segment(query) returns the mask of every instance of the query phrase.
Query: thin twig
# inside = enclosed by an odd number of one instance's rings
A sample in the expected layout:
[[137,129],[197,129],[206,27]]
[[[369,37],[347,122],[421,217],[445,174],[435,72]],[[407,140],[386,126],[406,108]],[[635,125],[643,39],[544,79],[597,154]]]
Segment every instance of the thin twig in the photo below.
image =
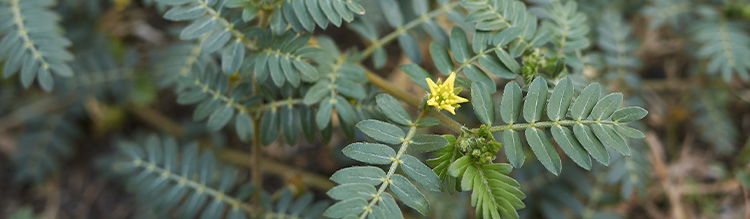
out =
[[658,139],[655,133],[651,132],[646,135],[646,141],[650,147],[652,153],[650,156],[654,169],[655,173],[659,179],[663,189],[667,195],[672,208],[671,209],[671,218],[680,219],[686,218],[685,212],[683,206],[682,206],[680,190],[671,183],[667,166],[663,159],[664,155],[663,148],[663,144]]

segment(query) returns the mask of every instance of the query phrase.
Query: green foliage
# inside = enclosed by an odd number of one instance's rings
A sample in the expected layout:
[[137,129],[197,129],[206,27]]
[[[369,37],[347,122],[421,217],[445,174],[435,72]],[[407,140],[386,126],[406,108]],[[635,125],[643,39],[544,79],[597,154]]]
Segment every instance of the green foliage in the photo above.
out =
[[[401,202],[423,215],[427,215],[430,211],[429,204],[423,194],[411,181],[416,182],[426,189],[433,191],[439,191],[439,180],[437,175],[419,159],[406,153],[409,147],[424,147],[417,149],[424,152],[439,149],[445,141],[436,141],[431,137],[416,138],[416,126],[423,117],[419,116],[416,120],[407,122],[409,128],[406,133],[399,127],[390,123],[377,120],[365,120],[358,123],[357,128],[372,139],[385,144],[371,143],[354,143],[349,145],[342,150],[345,155],[355,160],[375,165],[388,165],[387,173],[377,166],[358,166],[341,169],[332,175],[331,180],[339,184],[327,192],[332,199],[340,200],[325,211],[324,216],[335,218],[355,217],[364,218],[404,218],[395,200],[394,196]],[[384,112],[394,112],[385,114],[392,122],[403,121],[408,114],[391,96],[381,95],[377,98],[384,103],[377,106]],[[394,173],[400,168],[411,180],[400,174]],[[397,145],[398,152],[386,144]]]
[[[642,137],[639,131],[626,126],[627,123],[643,118],[648,113],[640,107],[630,107],[620,108],[623,94],[615,93],[604,96],[601,95],[601,86],[595,83],[588,86],[574,99],[574,90],[571,82],[568,78],[561,80],[549,96],[547,85],[544,79],[538,77],[529,86],[528,91],[522,104],[520,87],[514,82],[508,83],[501,100],[500,111],[500,118],[495,118],[507,124],[490,128],[497,135],[502,135],[501,141],[506,145],[505,153],[511,163],[516,167],[520,167],[525,159],[518,130],[525,130],[526,139],[536,157],[548,170],[556,175],[560,173],[561,165],[559,156],[557,152],[549,141],[544,129],[550,129],[555,140],[563,151],[580,166],[586,169],[591,169],[590,155],[598,162],[605,165],[609,164],[610,158],[607,150],[612,149],[624,155],[630,155],[630,150],[624,138]],[[518,123],[521,112],[526,123]],[[542,117],[545,108],[548,121]]]
[[295,198],[294,194],[289,190],[283,190],[275,202],[271,201],[269,195],[264,193],[262,197],[262,205],[266,210],[263,214],[262,218],[291,218],[310,219],[321,218],[321,215],[329,204],[327,201],[320,201],[314,202],[314,198],[312,194],[308,193]]
[[471,203],[476,209],[476,214],[482,216],[482,218],[500,218],[501,216],[507,218],[519,218],[516,210],[525,207],[524,203],[521,201],[525,196],[519,188],[520,184],[512,178],[507,175],[512,171],[512,166],[508,164],[492,164],[478,160],[470,155],[465,155],[454,161],[448,168],[448,172],[451,177],[455,177],[460,180],[460,186],[462,191],[472,191],[471,199]]
[[[456,10],[459,3],[445,0],[438,0],[434,10],[429,11],[430,2],[425,0],[401,1],[389,0],[381,1],[366,1],[368,10],[372,8],[373,13],[369,13],[363,17],[366,19],[359,19],[347,26],[371,43],[365,51],[363,51],[364,55],[373,55],[372,61],[375,68],[381,68],[385,66],[388,55],[384,47],[386,41],[397,39],[400,47],[405,54],[413,63],[422,63],[423,57],[421,50],[418,46],[418,38],[426,33],[436,41],[445,43],[448,37],[444,30],[441,28],[435,20],[436,17],[443,14],[460,13]],[[380,34],[383,25],[396,29],[391,33],[381,37]],[[380,24],[376,22],[384,18],[386,24]],[[406,23],[406,19],[412,20]]]
[[[599,186],[619,187],[621,200],[646,189],[649,168],[640,120],[649,113],[638,106],[622,106],[623,93],[602,94],[603,86],[577,79],[595,78],[604,84],[627,82],[616,88],[638,100],[640,62],[634,53],[638,47],[626,17],[614,12],[584,14],[598,4],[578,4],[572,1],[467,0],[409,1],[385,0],[194,0],[118,1],[111,10],[108,3],[67,3],[52,13],[52,1],[1,0],[0,20],[0,57],[7,77],[20,71],[22,84],[27,88],[36,79],[44,90],[52,90],[51,72],[70,77],[58,96],[71,97],[77,110],[82,105],[93,119],[100,115],[99,104],[128,108],[127,112],[184,140],[201,141],[180,146],[174,138],[150,136],[136,142],[120,141],[116,158],[109,164],[127,182],[139,205],[156,213],[155,217],[219,218],[412,218],[416,212],[425,217],[449,217],[446,208],[457,209],[449,216],[462,217],[468,200],[479,218],[508,218],[533,217],[517,211],[531,205],[527,212],[542,209],[542,216],[601,217],[593,211],[601,197],[594,197]],[[296,187],[269,195],[266,190],[287,186],[259,186],[272,180],[260,179],[251,186],[247,176],[216,160],[227,159],[246,166],[262,177],[275,174],[256,163],[285,156],[262,157],[269,151],[296,152],[310,147],[276,150],[284,145],[317,145],[331,140],[336,128],[347,136],[333,138],[335,144],[347,144],[340,153],[361,164],[336,170],[329,179],[337,184],[325,193],[336,203],[319,202],[312,194],[295,195]],[[21,182],[42,180],[58,171],[59,163],[67,159],[81,131],[67,114],[35,120],[23,126],[18,156],[13,160]],[[749,56],[743,22],[716,15],[720,19],[703,21],[702,28],[714,28],[716,33],[699,33],[692,39],[699,47],[697,57],[708,60],[707,71],[743,75],[747,68],[742,61]],[[452,116],[427,107],[423,92],[409,93],[379,77],[383,72],[400,68],[418,87],[427,88],[426,80],[457,73],[455,94],[472,99]],[[184,25],[167,25],[136,19],[133,26],[104,23],[100,26],[129,26],[125,37],[119,31],[101,30],[108,35],[90,45],[90,27],[70,20],[80,13],[93,18],[105,11],[113,17],[132,12],[126,9],[146,5],[164,14],[164,18]],[[66,50],[69,44],[56,25],[62,16],[76,27],[69,31],[78,58],[74,63]],[[223,154],[225,146],[245,149],[252,143],[252,161]],[[364,39],[342,37],[335,32],[314,31],[345,24]],[[153,86],[172,89],[177,103],[189,107],[170,107],[153,101],[171,97]],[[407,57],[414,63],[398,66],[386,65],[395,55]],[[464,190],[450,207],[438,197]],[[1,103],[17,93],[3,83]],[[168,114],[164,118],[148,116],[150,106]],[[597,22],[596,38],[589,39],[590,23]],[[199,123],[173,123],[167,120],[191,118]],[[538,161],[524,166],[528,150]],[[156,46],[166,39],[182,41],[164,47]],[[596,180],[575,167],[572,163],[592,172]],[[389,43],[397,40],[401,50],[391,50]],[[538,189],[536,177],[550,181]],[[654,11],[663,10],[664,1],[657,1]],[[600,168],[592,163],[592,158],[610,168]],[[129,126],[119,132],[142,132]],[[679,22],[667,15],[660,22]],[[419,65],[432,61],[434,69]],[[362,63],[372,57],[372,67]],[[45,126],[51,118],[60,122]],[[271,145],[275,148],[260,149],[261,145]],[[176,131],[161,126],[178,126]],[[588,48],[594,39],[597,47]],[[561,150],[570,160],[559,156]],[[173,38],[168,34],[176,26]]]
[[73,55],[67,51],[67,47],[72,43],[59,32],[58,22],[61,17],[49,9],[56,2],[52,0],[29,1],[13,0],[0,2],[0,35],[2,39],[0,43],[0,60],[4,61],[3,77],[8,78],[19,72],[21,84],[26,88],[30,87],[35,79],[44,91],[52,91],[54,84],[52,73],[64,77],[73,76],[73,72],[68,65],[69,61],[73,60]]
[[316,25],[325,30],[330,23],[337,27],[341,26],[342,22],[351,22],[356,18],[355,16],[365,14],[365,10],[362,4],[363,0],[303,0],[301,1],[283,1],[282,6],[274,12],[271,18],[271,30],[278,34],[284,32],[289,25],[294,32],[300,32],[304,31],[311,32],[315,29]]
[[145,140],[137,142],[122,141],[118,143],[119,149],[119,155],[112,164],[112,168],[120,174],[127,177],[130,191],[134,192],[145,205],[156,210],[161,214],[165,214],[174,208],[183,217],[191,217],[200,216],[206,218],[217,218],[227,211],[227,218],[246,218],[255,211],[245,202],[254,191],[253,187],[239,184],[241,177],[233,168],[218,163],[210,151],[199,152],[196,142],[181,147],[172,137],[161,138],[151,134]]
[[555,47],[557,52],[554,56],[557,58],[562,58],[566,64],[576,69],[583,69],[583,64],[581,58],[581,51],[589,47],[590,42],[587,36],[590,30],[586,15],[577,11],[577,5],[575,1],[567,1],[567,3],[555,2],[548,6],[545,11],[549,17],[549,23],[546,22],[542,24],[542,28],[548,25],[555,38],[551,40]]
[[742,81],[750,79],[749,70],[750,72],[750,65],[746,64],[750,62],[750,37],[746,34],[747,24],[739,22],[731,22],[723,20],[706,20],[695,25],[696,31],[694,36],[696,41],[701,44],[700,50],[696,51],[696,56],[709,61],[706,67],[708,72],[715,75],[719,75],[726,81],[731,81],[736,73]]
[[18,155],[14,157],[13,164],[18,170],[12,180],[17,183],[28,183],[41,184],[53,174],[60,171],[60,165],[71,157],[75,149],[74,146],[75,140],[82,136],[81,130],[76,126],[73,113],[67,113],[58,115],[51,115],[46,118],[35,118],[27,121],[28,129],[18,140],[19,150]]
[[602,61],[607,70],[604,74],[604,79],[611,80],[622,80],[628,82],[628,86],[635,88],[639,87],[638,76],[633,71],[641,65],[639,60],[634,55],[635,51],[639,44],[629,38],[632,38],[631,28],[626,24],[621,15],[612,11],[608,11],[603,16],[603,20],[597,26],[597,34],[598,32],[597,44],[603,52],[602,57]]
[[697,116],[693,122],[702,132],[700,136],[704,141],[712,146],[718,154],[727,155],[735,151],[735,145],[738,145],[737,137],[739,133],[735,127],[733,118],[729,115],[728,108],[729,94],[718,87],[715,91],[707,93],[693,92],[699,99],[691,107],[697,112]]

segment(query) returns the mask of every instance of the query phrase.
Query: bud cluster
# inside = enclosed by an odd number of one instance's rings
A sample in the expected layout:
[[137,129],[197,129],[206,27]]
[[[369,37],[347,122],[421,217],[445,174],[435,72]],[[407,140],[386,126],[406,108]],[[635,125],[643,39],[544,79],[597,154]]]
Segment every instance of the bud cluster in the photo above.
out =
[[458,141],[459,150],[463,153],[472,156],[472,160],[477,163],[489,163],[496,159],[496,155],[502,146],[502,144],[496,141],[489,130],[489,126],[484,125],[475,131],[464,131]]

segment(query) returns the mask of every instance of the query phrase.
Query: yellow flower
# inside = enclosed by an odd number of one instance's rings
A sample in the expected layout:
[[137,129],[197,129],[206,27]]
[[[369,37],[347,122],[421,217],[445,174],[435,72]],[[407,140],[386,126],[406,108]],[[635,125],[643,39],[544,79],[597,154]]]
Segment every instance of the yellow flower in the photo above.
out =
[[434,107],[439,110],[446,110],[455,115],[455,109],[460,107],[459,103],[469,102],[464,98],[457,95],[460,91],[460,88],[455,90],[454,85],[456,75],[453,71],[443,83],[438,79],[437,83],[433,82],[429,77],[425,79],[428,85],[430,90],[429,95],[429,99],[427,100],[427,104]]

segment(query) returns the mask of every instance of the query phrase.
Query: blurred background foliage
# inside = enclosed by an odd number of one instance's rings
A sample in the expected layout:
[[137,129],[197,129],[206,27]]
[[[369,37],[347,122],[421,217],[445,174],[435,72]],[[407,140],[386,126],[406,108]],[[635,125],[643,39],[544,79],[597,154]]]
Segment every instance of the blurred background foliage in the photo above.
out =
[[[418,28],[397,37],[399,42],[368,48],[408,21],[419,18],[424,11],[403,0],[364,0],[365,15],[353,17],[350,24],[335,20],[299,26],[300,30],[317,28],[314,43],[328,55],[310,58],[320,65],[322,97],[308,97],[315,86],[293,89],[295,76],[269,80],[257,87],[235,86],[231,82],[242,77],[232,73],[249,66],[226,66],[213,55],[201,53],[203,39],[179,41],[181,28],[190,22],[172,22],[162,17],[167,7],[152,0],[60,0],[49,9],[60,17],[56,31],[72,42],[66,49],[76,57],[69,64],[73,77],[55,77],[54,90],[49,92],[39,72],[40,87],[22,88],[28,84],[7,71],[0,87],[0,218],[156,218],[165,214],[180,217],[232,215],[236,199],[203,207],[177,206],[153,196],[155,191],[189,194],[197,203],[203,198],[200,188],[170,191],[163,185],[180,182],[179,178],[156,185],[138,185],[138,181],[159,175],[139,175],[112,166],[130,156],[167,164],[170,158],[150,158],[161,151],[128,152],[131,143],[175,145],[175,153],[195,153],[196,163],[184,165],[181,177],[223,187],[244,202],[259,193],[267,216],[305,214],[315,219],[329,205],[325,192],[334,185],[327,178],[339,168],[355,164],[339,151],[353,139],[365,138],[352,127],[362,118],[383,117],[375,111],[375,88],[366,82],[365,72],[370,70],[417,97],[425,94],[399,67],[410,62],[434,66],[429,55],[431,40],[448,46],[450,26],[472,26],[462,22],[464,10],[448,10]],[[575,1],[527,0],[522,2],[543,22],[570,21],[569,27],[585,34],[573,38],[573,52],[553,54],[566,60],[566,71],[577,86],[598,81],[609,91],[625,93],[627,105],[641,106],[649,111],[648,117],[635,125],[647,135],[645,139],[630,140],[632,155],[628,158],[612,152],[610,166],[594,165],[590,173],[576,166],[570,159],[563,158],[564,174],[550,175],[539,162],[529,162],[511,173],[527,196],[520,216],[526,218],[750,218],[750,76],[750,0],[581,0]],[[474,218],[468,195],[424,192],[433,206],[429,218]],[[260,129],[263,157],[252,158],[246,132]],[[244,185],[255,178],[250,169],[263,162],[263,190]],[[225,15],[237,20],[251,17],[253,10],[227,9]],[[240,125],[256,115],[257,109],[269,110],[253,128]],[[217,97],[234,99],[239,105],[216,106]],[[456,117],[471,124],[480,124],[467,112],[460,112]],[[237,96],[256,88],[267,90],[264,96]],[[305,65],[299,63],[297,80],[305,81]],[[210,167],[230,175],[207,176]],[[406,218],[422,218],[416,211],[405,211]],[[323,86],[336,83],[348,86],[336,90]],[[166,203],[160,210],[144,207]],[[435,6],[453,1],[428,1]],[[207,90],[216,90],[212,95],[201,95]],[[293,35],[282,43],[293,44]],[[159,138],[149,132],[172,136]],[[428,72],[443,72],[436,68],[427,68]],[[358,58],[372,55],[366,63]],[[321,104],[316,112],[310,104]]]

